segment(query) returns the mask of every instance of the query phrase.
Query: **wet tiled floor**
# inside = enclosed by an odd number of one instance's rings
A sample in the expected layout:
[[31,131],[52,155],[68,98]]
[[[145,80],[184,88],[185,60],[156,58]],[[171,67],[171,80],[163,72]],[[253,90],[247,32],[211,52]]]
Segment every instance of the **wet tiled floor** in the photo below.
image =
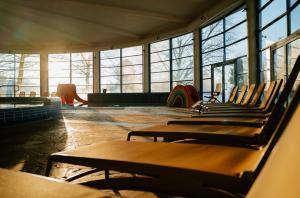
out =
[[[75,148],[105,141],[126,140],[127,133],[132,130],[157,124],[166,123],[167,120],[177,118],[186,117],[190,115],[179,110],[172,109],[164,107],[128,107],[124,108],[120,107],[112,108],[72,108],[64,107],[62,119],[56,120],[50,120],[20,124],[18,125],[0,128],[0,167],[28,172],[37,174],[44,175],[48,156],[52,153]],[[77,174],[85,169],[83,168],[65,164],[54,164],[51,176],[62,179]],[[92,175],[95,177],[102,177],[102,172]],[[151,139],[143,138],[139,140],[148,141],[152,141]]]

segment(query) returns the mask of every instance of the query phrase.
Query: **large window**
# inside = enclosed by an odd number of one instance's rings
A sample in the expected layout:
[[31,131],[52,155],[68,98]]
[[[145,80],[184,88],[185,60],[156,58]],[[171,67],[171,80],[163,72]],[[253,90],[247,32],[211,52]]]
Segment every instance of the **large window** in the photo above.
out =
[[103,51],[100,52],[101,61],[100,70],[100,84],[102,93],[104,89],[109,93],[137,93],[143,91],[143,58],[142,54],[143,54],[142,46],[133,47],[118,49]]
[[270,51],[269,46],[278,41],[290,35],[299,30],[300,26],[300,8],[299,1],[291,0],[259,0],[259,7],[258,11],[259,15],[259,46],[260,68],[260,77],[261,81],[269,82],[274,76],[275,79],[279,78],[283,78],[285,73],[285,68],[282,67],[284,60],[279,57],[284,57],[284,48],[276,50],[275,54],[276,60],[277,65],[274,66],[275,71],[271,71],[270,62]]
[[240,9],[229,15],[201,29],[201,45],[202,87],[202,96],[210,96],[214,88],[214,84],[213,80],[218,78],[221,76],[218,76],[214,69],[217,63],[225,62],[233,59],[237,59],[237,66],[230,69],[236,71],[230,71],[229,74],[235,75],[230,79],[236,79],[237,85],[248,84],[248,65],[247,56],[248,52],[247,39],[247,20],[246,11],[244,8],[240,8]]
[[84,99],[87,99],[87,94],[93,92],[93,54],[89,52],[85,53],[76,53],[54,54],[49,54],[48,60],[49,70],[48,68],[49,74],[49,92],[51,93],[57,91],[57,85],[60,84],[71,83],[76,85],[78,95]]
[[151,92],[169,92],[171,88],[175,87],[178,84],[193,84],[193,34],[189,33],[181,36],[158,42],[150,44],[150,71],[151,75],[150,78],[151,88]]
[[4,97],[25,96],[40,96],[40,56],[37,54],[0,54],[0,96]]

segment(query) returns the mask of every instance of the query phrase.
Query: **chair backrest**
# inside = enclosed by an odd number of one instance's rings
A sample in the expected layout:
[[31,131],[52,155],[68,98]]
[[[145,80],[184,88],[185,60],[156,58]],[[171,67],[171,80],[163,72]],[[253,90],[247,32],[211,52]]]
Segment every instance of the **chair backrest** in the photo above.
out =
[[267,143],[273,134],[274,130],[274,127],[276,127],[276,125],[280,120],[283,113],[285,104],[288,100],[289,96],[293,89],[293,87],[295,83],[300,70],[300,57],[299,55],[290,74],[287,80],[282,91],[279,96],[277,101],[272,110],[268,120],[264,126],[262,132],[257,136],[257,140],[256,144],[258,144],[262,145],[267,144]]
[[[246,93],[247,89],[247,85],[243,85],[241,89],[240,93],[236,101],[235,100],[235,104],[240,104],[242,101]],[[251,84],[254,86],[255,88],[255,84]]]
[[221,83],[217,83],[216,86],[216,88],[214,92],[219,94],[221,91]]
[[264,108],[267,104],[267,103],[272,95],[272,94],[276,87],[277,83],[276,81],[272,81],[269,86],[266,92],[265,93],[265,94],[262,100],[261,101],[261,105],[260,103],[259,108]]
[[264,106],[262,104],[258,107],[264,110],[265,111],[270,112],[275,103],[275,99],[276,99],[281,89],[283,83],[283,79],[276,81],[276,85],[273,91],[268,100]]
[[300,107],[299,103],[300,97],[300,90],[298,86],[295,96],[290,104],[281,121],[272,141],[260,163],[259,168],[256,170],[258,175],[247,196],[247,198],[274,197],[299,197],[300,193],[299,183],[300,167],[300,157],[299,159],[300,141],[299,125],[300,117]]
[[36,92],[35,91],[31,91],[30,93],[30,97],[35,97],[36,96]]
[[256,86],[255,84],[251,84],[248,90],[247,94],[245,98],[241,104],[242,105],[244,106],[249,104],[250,101],[254,93]]
[[26,92],[23,91],[19,92],[19,97],[25,97],[25,93]]
[[234,86],[231,92],[230,96],[228,100],[228,103],[233,103],[238,91],[238,86]]
[[261,97],[261,96],[263,93],[265,87],[265,83],[261,83],[257,89],[250,103],[249,102],[249,107],[253,107],[256,106],[259,101],[259,100]]

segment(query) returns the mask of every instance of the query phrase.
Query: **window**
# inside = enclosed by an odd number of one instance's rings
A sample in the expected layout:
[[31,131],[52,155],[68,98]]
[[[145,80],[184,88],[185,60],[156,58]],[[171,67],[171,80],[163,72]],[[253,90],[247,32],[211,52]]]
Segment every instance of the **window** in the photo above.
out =
[[280,49],[276,50],[274,55],[276,64],[274,64],[273,71],[271,71],[270,66],[270,51],[269,47],[274,43],[286,37],[299,30],[300,26],[299,18],[300,16],[300,10],[299,1],[289,0],[259,0],[259,7],[258,11],[259,15],[259,32],[258,36],[259,40],[260,74],[260,80],[265,82],[269,82],[273,76],[274,79],[285,78],[286,76],[285,69],[282,64],[285,61],[281,58],[285,57],[284,53],[285,47],[283,47]]
[[101,60],[100,73],[100,84],[102,92],[105,88],[108,93],[137,93],[143,91],[143,55],[142,57],[143,52],[142,45],[133,47],[118,49],[102,51],[100,53]]
[[30,96],[30,92],[35,92],[36,96],[40,96],[40,55],[36,54],[0,54],[0,96],[9,97],[19,96],[19,92],[25,92],[25,96]]
[[150,78],[151,86],[151,92],[168,92],[178,84],[193,84],[193,33],[189,33],[184,35],[176,37],[166,40],[150,44],[150,66],[151,80]]
[[[247,24],[246,11],[243,7],[234,12],[227,16],[201,29],[201,48],[202,88],[202,96],[210,96],[214,88],[213,83],[213,78],[216,79],[223,78],[217,75],[216,71],[218,71],[218,69],[213,70],[213,66],[217,63],[220,63],[232,60],[233,59],[237,59],[237,65],[234,72],[236,80],[237,84],[241,87],[242,84],[248,84],[248,68],[247,53],[248,55]],[[214,77],[211,76],[214,72]]]
[[84,53],[76,53],[54,54],[49,54],[48,59],[49,92],[52,93],[57,91],[58,84],[66,84],[71,83],[76,85],[76,89],[79,96],[84,99],[87,99],[87,94],[93,92],[93,53],[89,52]]

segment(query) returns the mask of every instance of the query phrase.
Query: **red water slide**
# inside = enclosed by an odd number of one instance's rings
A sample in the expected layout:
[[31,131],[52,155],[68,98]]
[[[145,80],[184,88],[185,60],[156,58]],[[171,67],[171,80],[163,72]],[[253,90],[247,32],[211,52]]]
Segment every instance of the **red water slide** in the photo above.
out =
[[88,101],[84,100],[78,96],[76,89],[76,85],[74,84],[59,84],[57,88],[57,90],[56,95],[61,98],[62,105],[63,104],[74,105],[74,99],[75,99],[83,105],[88,103]]

